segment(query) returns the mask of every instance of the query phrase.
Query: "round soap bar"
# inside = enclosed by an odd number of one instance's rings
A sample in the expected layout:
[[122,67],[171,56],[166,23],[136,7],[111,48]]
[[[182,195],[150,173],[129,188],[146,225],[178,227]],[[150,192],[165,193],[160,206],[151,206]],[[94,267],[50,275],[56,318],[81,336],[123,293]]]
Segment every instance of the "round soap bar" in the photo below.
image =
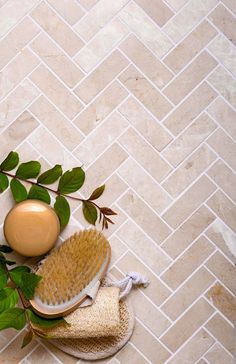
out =
[[11,209],[5,219],[4,226],[4,234],[7,241],[11,248],[21,255],[32,257],[33,256],[38,256],[46,253],[54,246],[60,232],[60,225],[59,220],[54,210],[50,206],[43,202],[36,200],[27,200],[19,203]]

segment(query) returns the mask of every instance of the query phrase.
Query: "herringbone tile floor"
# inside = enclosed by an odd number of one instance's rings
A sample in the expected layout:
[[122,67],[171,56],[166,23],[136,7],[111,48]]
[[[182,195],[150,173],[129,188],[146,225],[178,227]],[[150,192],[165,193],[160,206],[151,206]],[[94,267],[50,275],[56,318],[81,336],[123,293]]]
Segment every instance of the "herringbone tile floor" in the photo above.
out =
[[[173,364],[233,364],[235,313],[228,304],[236,294],[235,259],[228,248],[236,244],[235,168],[236,164],[236,0],[44,0],[0,0],[0,148],[2,157],[14,148],[26,160],[37,158],[47,167],[61,162],[66,169],[83,163],[87,172],[87,183],[81,192],[86,196],[95,187],[105,181],[107,190],[102,199],[119,213],[115,225],[108,232],[113,251],[111,271],[118,278],[129,270],[137,270],[149,276],[152,284],[146,289],[132,292],[136,318],[136,327],[130,343],[113,358],[101,362],[116,364],[168,363]],[[22,350],[18,349],[24,334],[9,330],[0,334],[0,363],[13,364],[67,364],[82,363],[47,344],[35,341]],[[63,234],[64,237],[86,224],[81,213],[81,206],[73,205],[73,215],[70,225]],[[12,202],[7,191],[1,198],[1,223]]]

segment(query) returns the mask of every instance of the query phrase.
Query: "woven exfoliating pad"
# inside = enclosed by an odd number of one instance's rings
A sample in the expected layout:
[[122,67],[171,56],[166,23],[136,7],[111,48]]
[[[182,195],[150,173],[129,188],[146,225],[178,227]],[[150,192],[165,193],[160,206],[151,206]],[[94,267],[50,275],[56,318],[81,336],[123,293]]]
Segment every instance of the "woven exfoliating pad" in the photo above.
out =
[[116,336],[110,336],[97,338],[71,339],[55,339],[49,340],[51,344],[55,346],[61,350],[71,355],[81,359],[88,360],[95,360],[105,358],[110,356],[114,354],[126,344],[130,338],[132,334],[134,327],[134,317],[133,310],[128,300],[119,301],[120,321],[121,321],[118,333]]

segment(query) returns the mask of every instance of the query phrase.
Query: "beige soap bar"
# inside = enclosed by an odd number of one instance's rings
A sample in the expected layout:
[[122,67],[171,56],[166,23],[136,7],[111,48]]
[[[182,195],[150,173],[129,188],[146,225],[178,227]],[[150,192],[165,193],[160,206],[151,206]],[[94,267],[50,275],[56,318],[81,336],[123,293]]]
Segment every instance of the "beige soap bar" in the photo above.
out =
[[29,256],[29,257],[42,255],[49,251],[54,245],[58,237],[60,230],[60,225],[59,220],[54,210],[50,206],[43,202],[36,200],[27,200],[17,204],[16,206],[11,209],[5,219],[4,226],[4,235],[10,247],[18,253],[25,256]]

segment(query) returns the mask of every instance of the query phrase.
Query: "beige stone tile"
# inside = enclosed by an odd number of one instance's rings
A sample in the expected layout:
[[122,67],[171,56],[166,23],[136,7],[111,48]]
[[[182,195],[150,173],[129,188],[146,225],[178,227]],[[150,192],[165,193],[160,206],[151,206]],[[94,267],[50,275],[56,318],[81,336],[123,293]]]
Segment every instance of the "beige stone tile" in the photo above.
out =
[[119,78],[122,83],[128,88],[130,92],[134,94],[144,105],[146,107],[160,120],[170,111],[172,107],[168,100],[156,89],[151,84],[135,67],[131,65],[131,66],[122,73]]
[[232,356],[221,346],[217,343],[206,353],[205,357],[208,361],[211,364],[223,364],[221,363],[233,364],[234,362],[234,360]]
[[71,93],[68,90],[47,68],[42,65],[40,65],[30,76],[31,81],[38,86],[45,95],[49,98],[52,103],[56,104],[65,115],[69,118],[73,118],[81,109],[82,105],[78,99]]
[[74,121],[77,126],[86,134],[89,134],[93,129],[99,123],[108,115],[111,113],[114,108],[118,106],[121,102],[127,95],[127,91],[116,81],[115,81],[107,88],[85,109],[80,114]]
[[128,62],[124,56],[116,49],[109,57],[104,60],[102,64],[97,67],[90,75],[83,80],[75,90],[75,93],[86,103],[88,103],[112,81],[128,64]]
[[139,258],[143,260],[146,265],[151,268],[153,272],[154,272],[158,275],[165,269],[166,269],[171,262],[171,259],[154,243],[140,230],[138,226],[136,226],[132,221],[128,221],[118,230],[117,235],[123,242],[127,244],[131,251],[135,253]]
[[236,52],[235,48],[231,42],[227,40],[224,36],[220,34],[217,38],[214,39],[208,47],[212,54],[217,58],[219,62],[225,66],[232,74],[236,76],[236,66],[235,64]]
[[[119,16],[129,27],[141,40],[145,44],[160,58],[171,48],[172,44],[166,35],[151,21],[143,10],[135,3],[131,2],[120,12]],[[161,17],[163,14],[160,13]],[[142,24],[142,26],[139,25]]]
[[170,230],[166,224],[140,199],[137,195],[130,191],[129,191],[118,201],[118,205],[125,211],[129,214],[132,219],[156,242],[158,244],[166,238],[170,234]]
[[137,350],[135,350],[135,348],[128,343],[117,355],[116,357],[118,358],[120,364],[124,364],[128,362],[129,360],[130,364],[144,364],[148,363],[144,357],[139,354]]
[[236,81],[223,67],[219,66],[209,77],[208,80],[211,85],[216,88],[219,93],[229,101],[233,107],[236,107]]
[[1,37],[9,31],[12,27],[16,25],[19,20],[27,14],[27,12],[39,2],[39,0],[23,0],[20,2],[17,0],[9,0],[5,5],[0,8],[0,37]]
[[204,267],[201,267],[194,275],[190,277],[190,278],[180,289],[175,292],[175,294],[168,299],[161,308],[171,320],[175,321],[202,293],[213,283],[215,279],[213,275],[208,272]]
[[150,271],[147,266],[146,266],[129,251],[125,256],[120,259],[116,266],[125,274],[131,270],[131,268],[136,271],[145,276],[149,279],[150,283],[143,292],[147,296],[158,306],[167,299],[171,292],[161,281],[161,280]]
[[106,236],[109,240],[111,236],[116,233],[116,232],[120,227],[127,219],[127,217],[120,209],[117,205],[113,205],[109,206],[118,214],[116,216],[112,217],[112,221],[115,223],[112,225],[110,223],[109,229],[103,232],[105,236]]
[[[214,340],[205,330],[201,329],[201,330],[197,332],[183,348],[176,354],[175,354],[169,362],[171,364],[196,363],[197,360],[213,345],[214,341]],[[201,364],[205,363],[203,362],[204,363],[198,362],[197,363]]]
[[217,98],[208,109],[208,111],[213,118],[229,133],[232,137],[236,139],[236,123],[234,122],[236,118],[236,112],[221,98]]
[[79,3],[75,0],[70,0],[69,4],[67,0],[48,0],[48,2],[70,25],[74,25],[84,14],[84,12],[78,4]]
[[227,260],[221,253],[217,251],[208,261],[206,265],[217,277],[221,282],[235,294],[236,292],[236,281],[231,278],[235,275],[236,269],[235,265],[234,265]]
[[108,52],[128,33],[128,28],[118,19],[116,18],[110,22],[99,31],[90,42],[85,45],[79,52],[76,56],[75,59],[82,69],[88,72],[104,57],[105,57]]
[[169,166],[154,149],[153,149],[132,129],[127,130],[119,139],[120,144],[124,147],[131,156],[135,158],[137,162],[141,164],[158,182],[165,177],[170,171],[170,167]]
[[234,324],[236,323],[236,307],[235,296],[233,295],[227,290],[219,283],[217,283],[207,292],[207,296],[216,307]]
[[176,73],[180,72],[184,66],[204,48],[213,38],[217,34],[216,30],[212,27],[208,21],[204,20],[196,28],[165,57],[163,61]]
[[188,0],[166,0],[166,3],[170,5],[173,9],[178,10],[186,4]]
[[170,144],[166,147],[162,154],[173,166],[177,167],[190,153],[210,135],[217,127],[217,126],[214,122],[207,114],[204,113],[198,117],[181,135]]
[[[63,363],[70,364],[78,364],[78,358],[76,358],[68,354],[67,354],[48,342],[48,340],[46,340],[45,339],[44,344],[50,351],[51,352]],[[37,363],[33,363],[31,364],[35,364]]]
[[204,50],[193,62],[188,65],[186,69],[185,69],[164,89],[164,93],[170,100],[176,104],[178,104],[182,99],[184,97],[206,77],[208,73],[216,67],[217,63],[212,56],[211,56]]
[[218,0],[208,0],[204,1],[200,0],[190,0],[187,5],[170,20],[164,27],[165,32],[170,36],[173,41],[177,42],[187,34],[211,9],[217,4]]
[[199,206],[213,193],[216,188],[214,184],[205,176],[203,176],[198,180],[166,211],[163,216],[164,220],[173,227],[176,228]]
[[36,22],[61,46],[68,55],[73,56],[79,51],[79,49],[83,46],[83,42],[79,37],[52,9],[48,7],[48,6],[45,2],[41,2],[37,8],[32,11],[31,15]]
[[215,10],[209,15],[209,19],[213,22],[216,27],[218,27],[233,44],[236,45],[236,20],[230,12],[221,4],[219,4]]
[[79,0],[79,2],[84,8],[88,10],[94,6],[98,1],[99,0]]
[[207,83],[204,82],[176,108],[173,111],[164,121],[165,126],[174,134],[176,135],[179,133],[192,121],[216,98],[217,94]]
[[27,48],[18,54],[0,73],[0,98],[2,98],[21,82],[27,75],[29,73],[36,67],[39,62],[32,52],[30,52]]
[[236,13],[236,4],[234,0],[224,0],[222,1],[228,8],[229,9],[233,12]]
[[0,349],[2,350],[5,345],[13,339],[16,333],[17,332],[13,329],[4,329],[6,330],[2,330],[0,334]]
[[221,157],[234,169],[236,169],[236,161],[235,157],[236,149],[236,143],[229,137],[225,133],[222,129],[219,129],[215,131],[215,132],[207,141],[207,142],[219,155]]
[[127,252],[127,248],[126,246],[117,236],[113,235],[109,241],[111,248],[112,252],[111,256],[110,267],[113,266],[116,261],[121,258],[122,255],[126,252]]
[[167,84],[173,76],[169,70],[145,47],[143,43],[138,40],[132,33],[130,36],[126,38],[124,42],[120,45],[120,49],[135,63],[137,67],[139,67],[146,76],[160,88],[161,88]]
[[195,332],[198,328],[202,326],[205,321],[211,316],[214,311],[212,307],[205,300],[201,298],[175,323],[161,339],[161,340],[168,348],[174,352]]
[[105,185],[105,190],[102,195],[98,200],[99,204],[104,205],[110,205],[116,201],[120,196],[122,194],[128,189],[128,185],[115,173],[114,173],[106,180]]
[[83,142],[81,144],[77,143],[78,147],[74,152],[75,156],[85,165],[88,165],[94,161],[119,135],[124,131],[128,124],[125,118],[116,112],[114,112],[100,125],[98,127],[93,133],[89,135],[87,139]]
[[[167,207],[171,201],[170,197],[167,194],[148,174],[146,174],[144,170],[132,159],[129,159],[119,168],[118,173],[126,182],[131,187],[159,214],[163,209]],[[132,174],[129,172],[132,171]]]
[[200,359],[197,363],[198,364],[207,364],[207,363],[204,359]]
[[33,364],[33,363],[42,364],[46,363],[49,364],[58,364],[58,361],[50,354],[48,350],[47,350],[41,345],[37,347],[27,358],[28,361]]
[[167,285],[173,289],[177,289],[180,284],[187,279],[189,275],[195,271],[207,258],[214,250],[213,245],[203,235],[182,255],[173,263],[167,271],[163,273],[161,277]]
[[81,134],[75,127],[72,123],[71,123],[60,113],[57,110],[44,96],[40,96],[40,98],[36,100],[36,102],[31,105],[30,110],[57,138],[61,141],[63,139],[63,143],[68,150],[72,150],[80,143],[83,138]]
[[107,0],[101,0],[95,4],[95,5],[81,21],[75,26],[75,30],[87,41],[93,37],[114,15],[118,13],[123,6],[127,4],[128,0],[117,0],[114,2]]
[[[170,353],[146,330],[143,325],[136,321],[135,328],[135,330],[131,338],[131,343],[132,343],[149,359],[152,364],[165,364],[170,355]],[[145,340],[142,339],[145,338]]]
[[183,250],[187,248],[189,244],[201,234],[207,227],[209,225],[214,221],[215,217],[210,210],[205,207],[206,206],[202,206],[185,222],[163,243],[161,247],[174,259],[180,254],[181,254]]
[[57,75],[62,81],[66,83],[68,87],[72,88],[78,83],[83,76],[83,74],[77,66],[72,62],[68,56],[64,53],[43,33],[41,33],[40,36],[35,39],[31,44],[31,49],[38,54],[38,55]]
[[210,331],[210,332],[227,350],[233,354],[234,352],[234,330],[233,325],[231,326],[222,316],[217,313],[210,319],[210,320],[206,325],[206,329]]
[[236,174],[228,167],[225,164],[222,160],[218,160],[208,171],[208,174],[216,183],[232,200],[236,202],[236,192],[234,188],[236,185]]
[[16,27],[11,30],[8,35],[1,40],[0,45],[0,69],[2,69],[17,53],[21,51],[24,46],[40,31],[35,24],[28,18],[24,18],[20,23],[16,25]]
[[172,139],[171,135],[149,114],[132,96],[119,107],[119,112],[144,136],[151,145],[159,151],[161,151]]
[[222,191],[218,190],[208,201],[207,204],[225,223],[227,225],[235,232],[236,232],[236,208],[235,206],[227,197]]
[[174,171],[174,173],[169,176],[162,185],[173,197],[176,197],[182,192],[202,173],[203,173],[206,168],[216,159],[216,155],[205,145],[202,145],[188,158]]
[[173,13],[169,7],[161,0],[157,0],[154,2],[151,0],[136,0],[136,3],[141,7],[142,7],[145,12],[161,27],[173,16]]
[[7,126],[11,122],[37,97],[39,93],[37,89],[28,80],[24,80],[12,93],[0,103],[0,129]]

